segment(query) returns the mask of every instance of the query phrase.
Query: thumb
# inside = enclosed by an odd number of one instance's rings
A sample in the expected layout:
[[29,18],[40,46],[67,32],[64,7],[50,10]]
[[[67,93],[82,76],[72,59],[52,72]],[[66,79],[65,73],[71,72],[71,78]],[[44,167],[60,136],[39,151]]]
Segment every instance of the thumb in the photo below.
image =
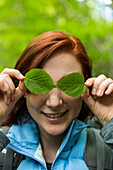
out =
[[19,85],[16,89],[16,96],[15,94],[16,98],[16,102],[17,101],[26,93],[27,89],[25,86],[24,81],[25,80],[20,80]]
[[89,89],[87,86],[86,90],[81,96],[84,101],[93,113],[94,110],[95,102],[95,101],[94,97],[90,94]]

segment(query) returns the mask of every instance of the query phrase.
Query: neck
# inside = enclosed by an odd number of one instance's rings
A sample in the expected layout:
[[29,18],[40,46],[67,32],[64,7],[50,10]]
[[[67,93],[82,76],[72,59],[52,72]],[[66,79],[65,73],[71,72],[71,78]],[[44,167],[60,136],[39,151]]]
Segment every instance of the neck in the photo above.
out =
[[61,144],[66,133],[66,132],[63,134],[56,136],[54,136],[45,132],[42,128],[38,127],[40,139],[41,147],[42,145],[43,154],[45,161],[48,162],[52,163],[54,160],[56,156],[56,154]]

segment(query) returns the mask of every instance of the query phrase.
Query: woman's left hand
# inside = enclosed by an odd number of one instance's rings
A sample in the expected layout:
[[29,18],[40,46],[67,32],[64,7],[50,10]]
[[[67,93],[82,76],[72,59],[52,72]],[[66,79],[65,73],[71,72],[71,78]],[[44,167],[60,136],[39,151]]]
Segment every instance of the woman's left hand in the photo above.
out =
[[[85,84],[87,88],[84,94],[80,95],[91,110],[98,118],[103,125],[109,121],[113,116],[113,80],[111,78],[107,78],[105,75],[101,75],[96,78],[89,78],[85,83]],[[91,88],[91,92],[90,93],[89,88]]]

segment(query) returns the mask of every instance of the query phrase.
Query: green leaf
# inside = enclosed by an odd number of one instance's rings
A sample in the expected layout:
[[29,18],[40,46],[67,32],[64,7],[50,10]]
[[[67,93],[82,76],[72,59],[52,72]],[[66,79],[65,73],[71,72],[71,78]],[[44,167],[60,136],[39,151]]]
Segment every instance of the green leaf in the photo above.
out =
[[66,94],[72,97],[76,97],[79,96],[85,92],[86,88],[85,84],[84,83],[84,76],[83,78],[82,74],[75,72],[77,73],[73,72],[75,73],[72,73],[68,75],[63,79],[56,85],[58,87]]
[[32,69],[32,70],[26,73],[24,81],[25,85],[29,91],[35,94],[42,94],[46,93],[50,91],[54,88],[58,87],[66,94],[72,97],[76,97],[81,95],[81,94],[85,92],[86,88],[85,84],[84,83],[84,77],[79,73],[75,73],[75,72],[68,75],[63,79],[56,85],[54,83],[52,79],[47,72],[42,69]]
[[52,79],[47,72],[42,69],[34,69],[30,70],[30,71],[26,73],[24,81],[26,88],[31,92],[35,94],[42,94],[46,93],[50,91],[57,86],[54,85],[54,83]]

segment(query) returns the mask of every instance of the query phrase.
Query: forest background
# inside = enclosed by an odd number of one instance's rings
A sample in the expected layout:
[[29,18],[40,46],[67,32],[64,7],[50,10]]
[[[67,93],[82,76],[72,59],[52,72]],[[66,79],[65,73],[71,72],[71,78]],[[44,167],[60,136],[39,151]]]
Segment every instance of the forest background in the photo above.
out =
[[113,78],[113,5],[111,0],[31,0],[33,1],[27,0],[0,0],[0,72],[5,68],[13,68],[17,60],[22,52],[25,48],[28,43],[35,37],[40,34],[46,31],[55,30],[60,30],[65,31],[70,34],[77,36],[84,44],[88,54],[91,58],[93,63],[93,76],[97,76],[100,74],[105,74],[105,75]]

